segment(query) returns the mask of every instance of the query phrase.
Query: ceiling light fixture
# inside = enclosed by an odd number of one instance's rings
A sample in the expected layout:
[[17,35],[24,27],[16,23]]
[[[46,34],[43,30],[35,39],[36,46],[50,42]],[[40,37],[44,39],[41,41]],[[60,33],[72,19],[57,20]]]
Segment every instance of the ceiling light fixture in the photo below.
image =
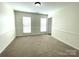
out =
[[34,3],[36,7],[40,7],[41,5],[41,3],[40,2],[36,2]]

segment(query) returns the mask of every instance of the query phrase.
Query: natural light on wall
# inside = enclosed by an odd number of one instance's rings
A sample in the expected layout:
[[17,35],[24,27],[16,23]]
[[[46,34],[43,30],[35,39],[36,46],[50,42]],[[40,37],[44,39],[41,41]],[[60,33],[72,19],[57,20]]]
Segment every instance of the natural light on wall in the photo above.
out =
[[40,31],[42,32],[46,32],[46,21],[47,23],[46,18],[41,18],[40,25]]
[[23,20],[23,33],[31,33],[31,17],[25,17],[24,15]]

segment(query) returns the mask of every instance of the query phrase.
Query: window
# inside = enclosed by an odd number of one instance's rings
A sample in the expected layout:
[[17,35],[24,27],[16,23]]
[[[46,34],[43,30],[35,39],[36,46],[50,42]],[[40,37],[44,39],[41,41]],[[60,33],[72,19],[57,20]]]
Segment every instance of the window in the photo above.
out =
[[26,33],[31,33],[31,17],[23,17],[23,32]]
[[40,31],[42,32],[46,32],[46,18],[41,18],[40,25]]

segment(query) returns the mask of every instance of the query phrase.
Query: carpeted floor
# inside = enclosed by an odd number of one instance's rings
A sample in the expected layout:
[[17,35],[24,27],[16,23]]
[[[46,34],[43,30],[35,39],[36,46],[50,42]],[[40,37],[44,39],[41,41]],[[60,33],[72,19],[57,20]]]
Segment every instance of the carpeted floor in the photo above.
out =
[[67,56],[72,57],[79,56],[79,51],[61,42],[54,38],[49,35],[38,35],[36,36],[32,36],[22,37],[18,37],[4,50],[0,56],[3,57],[69,57]]

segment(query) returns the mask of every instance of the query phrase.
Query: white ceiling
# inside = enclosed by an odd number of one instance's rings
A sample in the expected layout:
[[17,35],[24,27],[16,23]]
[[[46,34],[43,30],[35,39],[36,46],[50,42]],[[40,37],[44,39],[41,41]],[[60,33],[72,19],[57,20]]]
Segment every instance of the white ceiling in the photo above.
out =
[[79,5],[79,3],[77,2],[42,2],[41,1],[42,5],[41,7],[36,7],[34,6],[34,2],[10,2],[7,4],[10,4],[13,9],[16,10],[28,12],[33,12],[38,13],[47,14],[51,13],[55,10],[62,7],[66,6],[75,5]]

